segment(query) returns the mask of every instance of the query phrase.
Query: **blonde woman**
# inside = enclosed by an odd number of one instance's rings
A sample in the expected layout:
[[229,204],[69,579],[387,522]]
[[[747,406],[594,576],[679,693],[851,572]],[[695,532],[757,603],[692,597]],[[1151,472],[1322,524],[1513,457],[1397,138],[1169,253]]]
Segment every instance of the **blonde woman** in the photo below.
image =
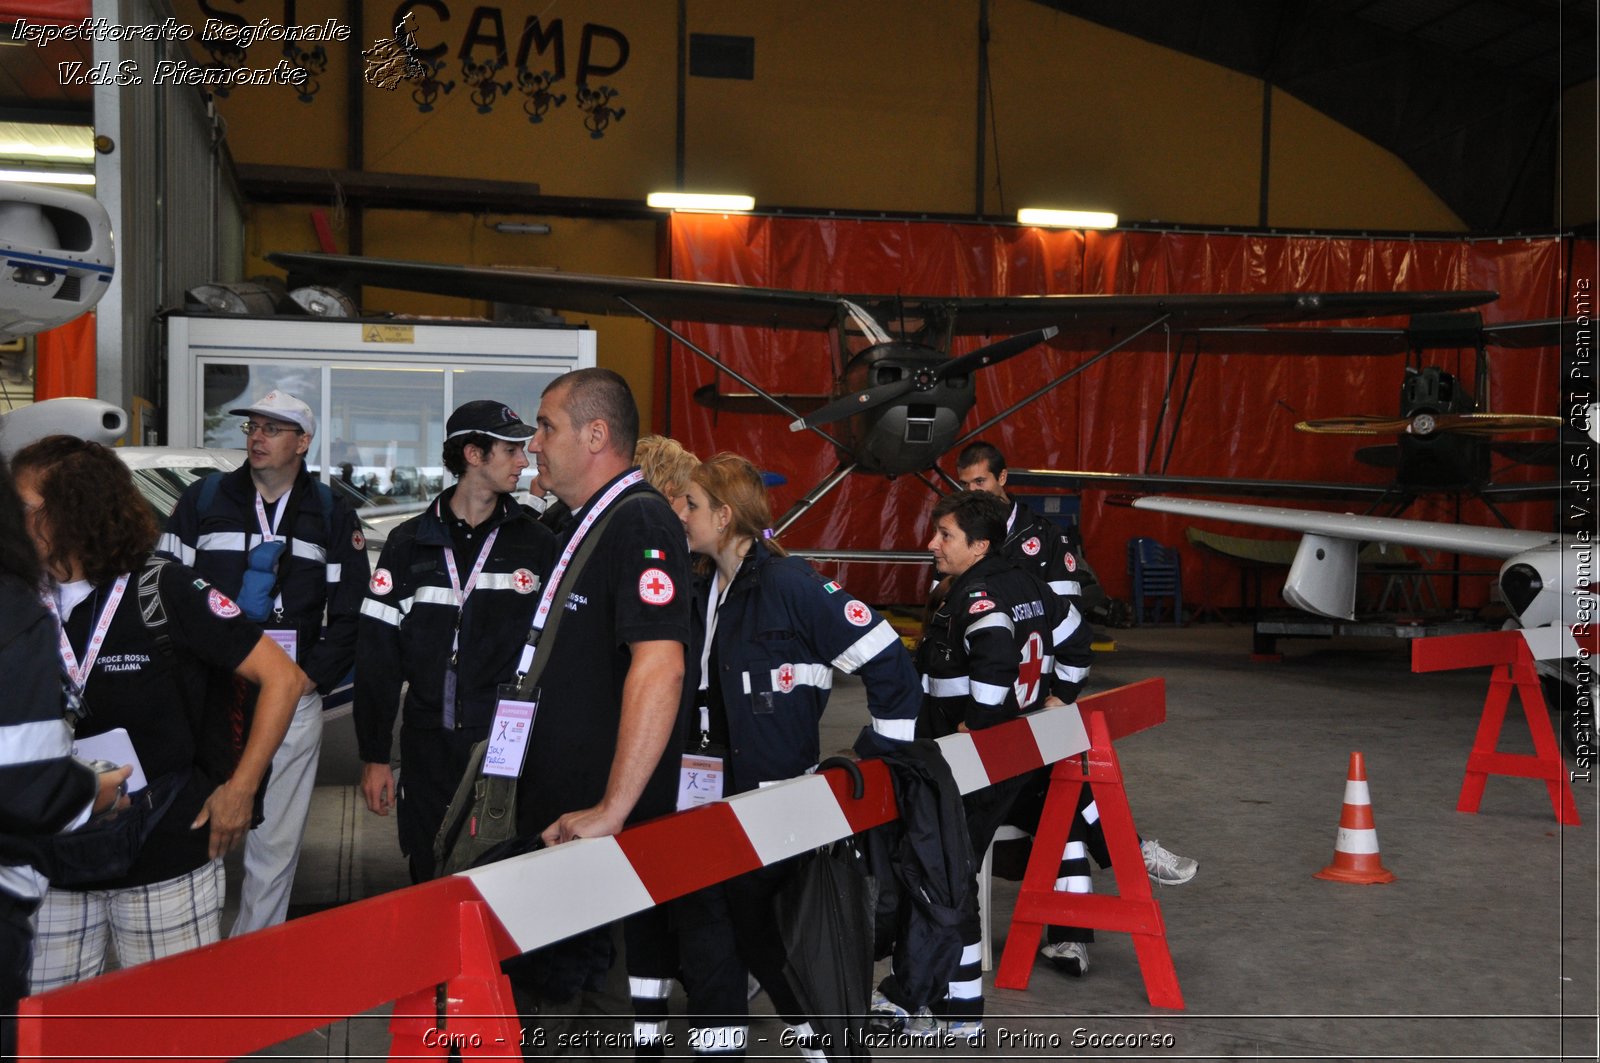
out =
[[[699,665],[697,711],[686,746],[724,757],[724,797],[805,773],[820,760],[818,725],[829,696],[834,669],[862,676],[872,719],[856,746],[864,755],[882,751],[889,745],[912,740],[921,699],[920,684],[910,658],[887,621],[801,559],[789,556],[770,534],[771,514],[761,473],[746,459],[724,452],[695,468],[685,495],[684,524],[691,551],[700,555],[694,607],[695,638],[687,657]],[[767,991],[775,1009],[790,1025],[805,1057],[823,1058],[815,1033],[784,973],[785,952],[774,911],[774,898],[794,868],[782,862],[725,883],[721,888],[738,956]]]

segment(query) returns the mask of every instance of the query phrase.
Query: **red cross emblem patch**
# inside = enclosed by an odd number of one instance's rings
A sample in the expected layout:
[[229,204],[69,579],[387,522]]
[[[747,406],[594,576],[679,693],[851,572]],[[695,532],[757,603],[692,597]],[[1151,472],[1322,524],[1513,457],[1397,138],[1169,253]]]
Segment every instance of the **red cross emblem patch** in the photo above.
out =
[[1022,543],[1022,551],[1029,556],[1036,556],[1039,552],[1041,548],[1041,540],[1036,536],[1029,538]]
[[795,670],[793,664],[786,663],[777,668],[776,679],[776,687],[781,692],[787,693],[792,691],[795,685]]
[[207,600],[208,607],[213,614],[225,619],[239,616],[241,612],[240,608],[219,590],[209,589]]
[[1076,570],[1078,563],[1073,553],[1069,551],[1065,553],[1064,560],[1065,569],[1069,572],[1073,572]]
[[995,603],[992,599],[982,598],[973,601],[969,607],[969,615],[977,615],[991,610],[995,608]]
[[535,589],[536,580],[531,571],[525,568],[518,568],[511,576],[512,587],[519,594],[529,594]]
[[363,550],[365,546],[365,539],[363,534],[359,528],[353,531],[351,540],[353,548],[358,551]]
[[1022,649],[1017,681],[1014,687],[1019,709],[1026,709],[1037,699],[1040,689],[1040,684],[1043,668],[1043,638],[1037,631],[1030,633]]
[[369,584],[369,588],[372,594],[380,596],[386,595],[393,589],[392,576],[385,568],[378,568],[373,572]]
[[665,605],[671,602],[675,595],[675,588],[670,576],[660,569],[652,567],[640,575],[638,587],[640,599],[647,604],[656,605]]
[[868,626],[871,622],[872,617],[871,610],[861,602],[853,599],[844,606],[844,613],[847,620],[853,625],[863,627]]

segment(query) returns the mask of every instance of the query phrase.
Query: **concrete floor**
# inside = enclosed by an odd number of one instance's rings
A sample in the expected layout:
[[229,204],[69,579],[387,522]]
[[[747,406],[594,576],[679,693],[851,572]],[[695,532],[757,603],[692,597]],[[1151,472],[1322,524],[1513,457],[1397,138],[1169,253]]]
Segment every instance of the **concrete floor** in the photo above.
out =
[[[1597,792],[1592,780],[1574,787],[1583,827],[1558,827],[1542,783],[1492,777],[1479,815],[1457,813],[1454,806],[1488,679],[1487,671],[1412,675],[1403,645],[1381,641],[1286,642],[1281,664],[1251,664],[1249,627],[1138,628],[1117,633],[1118,651],[1097,658],[1092,690],[1162,675],[1168,683],[1168,722],[1118,745],[1140,833],[1201,862],[1193,883],[1158,890],[1186,1009],[1174,1012],[1149,1006],[1129,937],[1101,932],[1088,977],[1073,980],[1040,963],[1026,992],[990,990],[988,1043],[982,1050],[880,1047],[878,1056],[1031,1058],[1098,1057],[1274,1058],[1595,1059],[1597,1046]],[[391,820],[369,816],[360,801],[349,719],[331,722],[293,910],[310,910],[406,885]],[[1349,752],[1364,752],[1383,861],[1399,878],[1390,885],[1344,886],[1311,877],[1332,858]],[[380,1010],[261,1052],[280,1058],[382,1058],[389,1050],[386,1016]],[[847,747],[866,716],[860,684],[840,681],[824,726],[824,749]],[[750,1057],[799,1058],[776,1042],[782,1026],[769,1016],[753,1025]],[[996,938],[1003,938],[1017,885],[996,880]],[[1532,749],[1518,716],[1512,717],[1504,750]],[[1100,872],[1097,887],[1112,890],[1111,875]]]

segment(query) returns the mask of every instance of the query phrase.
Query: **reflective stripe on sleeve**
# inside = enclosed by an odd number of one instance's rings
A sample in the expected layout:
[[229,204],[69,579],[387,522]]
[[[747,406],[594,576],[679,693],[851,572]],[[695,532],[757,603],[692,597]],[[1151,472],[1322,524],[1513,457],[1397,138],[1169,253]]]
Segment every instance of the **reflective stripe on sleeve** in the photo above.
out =
[[326,574],[326,581],[332,585],[337,585],[342,578],[342,564],[329,564],[325,566]]
[[915,727],[916,721],[912,719],[881,719],[873,716],[871,723],[874,732],[888,739],[900,741],[912,741],[915,737]]
[[417,588],[415,595],[415,601],[420,604],[426,604],[447,606],[453,609],[458,608],[458,600],[452,588],[436,586],[422,586]]
[[370,598],[363,599],[360,612],[364,615],[398,628],[403,618],[402,610]]
[[325,548],[317,544],[300,539],[293,539],[291,546],[292,556],[320,564],[326,561],[327,555]]
[[195,559],[195,550],[187,545],[175,533],[167,532],[161,535],[157,545],[157,549],[174,555],[184,564],[192,567]]
[[877,656],[884,648],[898,640],[898,636],[887,620],[881,620],[878,624],[842,653],[832,662],[832,666],[848,674],[853,673],[867,662]]
[[999,628],[1010,634],[1014,632],[1014,626],[1010,617],[1003,611],[996,610],[988,613],[967,627],[964,634],[964,640],[970,650],[970,638],[976,633],[991,628]]
[[1071,682],[1083,682],[1089,677],[1090,669],[1086,667],[1079,667],[1061,663],[1057,663],[1054,669],[1054,675],[1059,679]]
[[1052,635],[1055,645],[1060,646],[1069,639],[1072,634],[1076,632],[1081,624],[1081,616],[1076,609],[1072,609],[1063,621],[1054,628]]
[[923,691],[933,697],[963,697],[969,695],[971,690],[969,677],[964,676],[941,678],[930,677],[925,675],[923,679]]
[[0,765],[14,765],[30,763],[69,755],[71,751],[71,733],[63,719],[58,718],[0,726],[0,749],[3,753]]
[[971,685],[971,696],[973,700],[980,704],[988,706],[996,706],[1003,705],[1010,690],[1009,686],[999,686],[972,680]]
[[1079,581],[1059,580],[1051,580],[1048,585],[1057,596],[1068,597],[1075,597],[1081,595],[1081,585]]

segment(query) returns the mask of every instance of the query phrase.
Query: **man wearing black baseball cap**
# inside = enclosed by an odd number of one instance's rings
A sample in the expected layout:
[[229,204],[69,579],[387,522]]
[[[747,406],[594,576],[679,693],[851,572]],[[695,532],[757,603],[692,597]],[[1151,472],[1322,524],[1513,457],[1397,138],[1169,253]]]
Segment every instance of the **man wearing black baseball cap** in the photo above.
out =
[[[386,816],[391,803],[398,808],[400,842],[415,882],[434,877],[433,842],[474,744],[486,737],[495,713],[497,686],[512,679],[538,601],[542,578],[553,560],[554,536],[511,496],[528,461],[525,443],[535,432],[509,407],[495,400],[475,400],[458,407],[447,420],[442,462],[457,481],[418,515],[397,527],[385,544],[362,606],[358,637],[354,717],[363,769],[362,790],[370,811]],[[399,759],[405,770],[397,792],[392,763],[392,731],[405,683]]]

